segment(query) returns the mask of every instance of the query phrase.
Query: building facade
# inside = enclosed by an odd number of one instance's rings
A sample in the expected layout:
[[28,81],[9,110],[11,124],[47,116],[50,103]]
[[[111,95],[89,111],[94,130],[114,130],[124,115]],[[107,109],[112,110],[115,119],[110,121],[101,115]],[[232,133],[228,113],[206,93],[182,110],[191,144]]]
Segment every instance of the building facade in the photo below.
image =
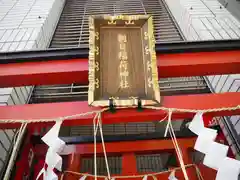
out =
[[[61,0],[2,0],[0,2],[0,52],[13,51],[21,51],[35,49],[43,49],[48,48],[50,42],[65,2]],[[11,105],[24,104],[29,102],[30,97],[33,87],[18,87],[14,88],[0,88],[0,106]],[[18,131],[8,129],[10,130],[0,130],[0,139],[1,143],[0,148],[0,169],[2,169],[6,166],[7,162],[6,160],[9,158],[9,153],[12,147],[15,134]]]
[[[239,17],[235,11],[232,13],[227,8],[231,6],[231,1],[227,5],[216,0],[126,0],[112,0],[108,1],[104,0],[0,0],[0,52],[13,51],[19,51],[37,49],[55,48],[88,47],[88,16],[100,14],[153,14],[155,31],[156,43],[187,41],[240,39],[240,24]],[[0,106],[19,104],[68,101],[87,100],[87,84],[71,84],[65,85],[26,87],[8,88],[0,89]],[[216,75],[218,76],[200,77],[165,78],[159,81],[161,91],[163,95],[182,94],[189,94],[217,92],[240,92],[240,75]],[[163,131],[164,127],[156,123],[149,122],[147,123],[135,123],[112,125],[107,125],[103,127],[104,133],[108,135],[118,134],[150,133]],[[224,117],[221,126],[232,150],[236,157],[239,150],[238,144],[240,137],[240,116],[233,116],[231,117]],[[2,130],[0,136],[1,140],[0,153],[0,168],[3,167],[9,150],[13,141],[16,130]],[[61,132],[62,136],[89,135],[93,132],[90,126],[83,126],[77,127],[66,128]],[[139,157],[139,162],[145,160],[150,159],[156,161],[160,159],[163,165],[167,158],[160,158],[156,154],[149,157]],[[175,130],[182,131],[185,126],[185,121],[179,121],[174,124]],[[155,166],[153,162],[152,167],[160,167],[160,165]],[[239,3],[234,0],[235,5]],[[90,163],[93,161],[85,159]]]

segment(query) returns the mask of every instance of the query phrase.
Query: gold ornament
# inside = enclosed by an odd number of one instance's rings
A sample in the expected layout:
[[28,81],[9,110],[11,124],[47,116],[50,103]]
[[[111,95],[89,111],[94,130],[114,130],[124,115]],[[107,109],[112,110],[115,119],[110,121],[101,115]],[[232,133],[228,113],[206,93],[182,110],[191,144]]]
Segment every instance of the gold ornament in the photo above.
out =
[[149,50],[148,46],[145,46],[144,51],[145,49],[145,54],[148,55],[150,50]]
[[144,32],[144,40],[148,40],[148,33],[146,32]]
[[125,22],[126,25],[131,25],[135,24],[134,21],[130,20],[126,21]]
[[151,88],[153,83],[151,78],[148,78],[148,87]]

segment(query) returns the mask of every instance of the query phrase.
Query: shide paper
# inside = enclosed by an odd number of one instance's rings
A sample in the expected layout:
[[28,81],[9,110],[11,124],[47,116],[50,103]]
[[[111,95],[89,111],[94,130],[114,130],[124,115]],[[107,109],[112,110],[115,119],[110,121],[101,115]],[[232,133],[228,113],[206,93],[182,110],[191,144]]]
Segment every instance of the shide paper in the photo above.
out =
[[44,166],[39,173],[36,179],[37,180],[42,176],[43,178],[43,180],[58,180],[58,177],[53,170],[53,169],[45,171]]
[[229,147],[225,145],[216,142],[212,142],[208,149],[203,161],[203,164],[213,169],[218,170],[219,166],[224,159],[227,155],[228,149]]
[[62,157],[57,153],[59,153],[64,150],[65,146],[65,142],[58,137],[59,132],[62,122],[63,121],[56,121],[55,125],[44,135],[42,139],[49,147],[49,148],[46,155],[45,162],[48,165],[47,170],[44,169],[44,166],[43,168],[39,173],[37,179],[42,175],[44,180],[58,180],[58,176],[55,174],[54,170],[55,168],[60,171],[61,171],[62,167]]
[[204,122],[202,116],[203,113],[200,112],[195,115],[193,119],[188,126],[190,130],[194,133],[198,135],[198,137],[195,144],[194,149],[201,152],[205,154],[204,161],[203,159],[203,164],[213,169],[217,170],[217,173],[216,180],[238,180],[238,177],[240,173],[240,161],[230,158],[227,157],[227,154],[229,147],[225,145],[215,142],[214,142],[217,136],[217,130],[212,129],[204,127]]
[[204,130],[204,125],[203,116],[202,118],[203,113],[202,112],[198,112],[194,117],[192,121],[190,122],[189,127],[190,130],[197,135],[199,135],[202,130],[203,128]]
[[58,177],[53,170],[49,170],[49,172],[47,169],[46,175],[44,180],[58,180]]
[[58,137],[58,136],[62,122],[63,121],[56,121],[55,125],[42,137],[42,141],[50,147],[51,147],[51,149],[55,152],[61,152],[63,149],[65,145],[65,142]]
[[175,171],[172,171],[169,176],[168,179],[169,180],[178,180],[175,176]]
[[195,144],[194,149],[201,152],[205,154],[207,153],[208,149],[212,143],[216,138],[217,134],[217,130],[212,129],[208,128],[203,128],[200,132],[197,139]]
[[227,157],[225,157],[224,160],[222,160],[219,166],[217,173],[216,180],[238,180],[238,176],[240,173],[240,162],[237,160]]
[[49,149],[46,156],[45,161],[48,166],[48,168],[53,169],[55,168],[59,170],[60,172],[62,169],[62,157],[55,152],[51,150],[53,149],[50,148]]

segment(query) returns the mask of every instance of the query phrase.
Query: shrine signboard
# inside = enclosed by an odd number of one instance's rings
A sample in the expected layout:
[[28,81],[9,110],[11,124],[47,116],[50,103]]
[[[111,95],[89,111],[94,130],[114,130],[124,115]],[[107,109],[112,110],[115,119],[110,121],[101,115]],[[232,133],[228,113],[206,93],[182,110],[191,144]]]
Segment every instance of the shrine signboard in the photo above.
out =
[[94,16],[90,17],[89,22],[90,37],[89,38],[89,84],[88,101],[91,106],[109,106],[109,100],[114,100],[114,104],[117,106],[135,106],[140,99],[142,105],[154,105],[160,103],[160,94],[159,90],[157,66],[155,47],[155,41],[153,29],[153,21],[151,16],[147,15],[111,16],[106,15],[102,16]]

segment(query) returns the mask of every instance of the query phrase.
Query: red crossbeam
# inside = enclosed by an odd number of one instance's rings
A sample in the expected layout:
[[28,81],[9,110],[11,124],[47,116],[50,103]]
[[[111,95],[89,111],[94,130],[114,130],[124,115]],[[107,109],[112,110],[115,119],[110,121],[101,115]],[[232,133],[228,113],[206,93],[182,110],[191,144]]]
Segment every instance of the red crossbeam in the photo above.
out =
[[[106,151],[108,156],[112,156],[121,155],[122,163],[122,170],[121,175],[133,175],[142,174],[137,171],[137,162],[136,158],[137,154],[150,154],[168,152],[175,152],[175,149],[172,140],[168,139],[161,139],[159,140],[145,140],[137,141],[115,142],[106,142],[105,145]],[[72,149],[72,151],[69,155],[69,161],[71,161],[68,165],[68,170],[73,171],[73,169],[79,170],[81,166],[81,158],[88,156],[93,156],[94,152],[94,144],[77,144],[75,145],[68,145],[69,149]],[[183,159],[185,164],[192,164],[192,161],[188,153],[193,149],[196,139],[197,138],[192,137],[190,138],[182,138],[178,139],[178,144],[182,152]],[[202,174],[205,179],[214,178],[217,173],[215,171],[205,167],[205,168],[200,164],[198,164]],[[43,144],[35,145],[35,157],[44,157],[47,151],[47,146]],[[188,167],[187,170],[188,177],[192,180],[197,180],[196,171],[193,167]],[[103,149],[101,143],[97,143],[96,150],[99,156],[103,155]],[[72,176],[71,173],[66,173],[64,177],[68,180],[79,179],[79,176]],[[157,175],[158,179],[168,179],[169,173],[163,173],[165,174]],[[179,179],[185,179],[181,171],[176,171],[175,175]],[[135,180],[140,180],[143,178],[130,178]],[[177,166],[180,166],[179,161]],[[121,178],[127,180],[128,178]],[[92,179],[89,176],[88,179]],[[144,172],[147,173],[152,173],[150,172]]]
[[[29,119],[54,118],[87,112],[95,110],[99,110],[100,108],[89,107],[86,101],[81,102],[71,102],[57,103],[35,104],[22,105],[8,106],[4,106],[0,107],[0,119],[19,119],[26,120],[27,123]],[[240,93],[234,93],[210,94],[191,95],[177,96],[170,96],[162,97],[162,106],[170,108],[197,109],[207,109],[227,107],[234,107],[240,104]],[[107,112],[103,113],[103,124],[108,124],[130,122],[157,121],[165,117],[167,113],[161,110],[151,110],[147,109],[142,112],[139,112],[135,109],[123,109],[113,113]],[[79,125],[92,125],[93,114],[87,116],[81,117],[74,120],[68,120],[64,121],[64,125],[70,126]],[[212,116],[223,116],[238,115],[240,114],[240,110],[236,110],[232,111],[224,111],[207,113]],[[192,118],[195,113],[187,113],[173,112],[173,119]],[[20,125],[18,124],[2,123],[0,128],[13,128]],[[40,126],[49,125],[49,123],[39,123]]]
[[[47,61],[26,63],[22,63],[8,64],[0,65],[0,87],[11,87],[27,85],[60,84],[74,83],[88,84],[88,59],[69,59],[67,60],[63,60]],[[227,74],[235,74],[240,73],[240,51],[226,51],[224,52],[207,52],[191,53],[169,54],[158,54],[158,65],[159,77],[169,77],[192,76],[202,76],[206,75]]]

